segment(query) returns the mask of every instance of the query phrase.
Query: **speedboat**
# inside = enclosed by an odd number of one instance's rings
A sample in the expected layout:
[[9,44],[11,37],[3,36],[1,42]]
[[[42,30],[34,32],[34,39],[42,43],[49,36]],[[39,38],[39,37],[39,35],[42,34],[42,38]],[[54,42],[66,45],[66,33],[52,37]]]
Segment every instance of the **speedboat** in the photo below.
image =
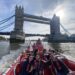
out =
[[[41,61],[44,63],[44,65],[46,65],[45,67],[47,68],[46,68],[43,70],[43,74],[42,75],[59,75],[59,73],[60,73],[60,75],[75,75],[75,62],[71,60],[68,59],[64,56],[61,55],[61,54],[55,54],[55,53],[54,54],[51,52],[49,51],[50,52],[50,56],[52,59],[51,61],[49,61],[50,59],[48,60],[48,59],[45,59],[45,57],[39,61]],[[15,61],[11,66],[9,69],[7,69],[7,71],[4,73],[3,74],[0,74],[0,75],[21,75],[21,71],[22,71],[22,69],[25,67],[22,67],[23,64],[23,62],[26,62],[28,57],[29,57],[29,55],[31,54],[31,52],[29,52],[29,54],[28,53],[26,53],[26,51],[21,53]],[[62,72],[59,72],[55,66],[55,64],[53,63],[53,61],[56,61],[56,59],[61,61],[62,64],[63,63],[66,67],[68,69],[68,73],[67,74],[62,74]],[[40,44],[42,47],[43,48],[43,45],[41,45],[42,44],[40,40],[37,41],[36,44],[38,48],[38,44]],[[52,70],[53,68],[54,67],[58,72],[57,73],[54,73],[54,71]],[[56,66],[58,66],[60,70],[60,67],[62,68],[60,64],[58,64]],[[49,55],[48,53],[45,53],[44,56],[47,56],[47,58],[48,58],[47,54]],[[51,66],[49,66],[47,67],[48,64],[51,65]],[[24,75],[29,75],[26,73],[26,74],[24,74]],[[53,71],[50,73],[49,71]],[[51,62],[52,62],[52,65],[51,65]],[[34,75],[34,74],[31,74],[31,75]],[[48,63],[47,61],[49,61]],[[40,73],[39,75],[41,75]],[[52,66],[52,69],[51,66]],[[51,56],[51,55],[53,55]],[[45,63],[47,63],[45,64]],[[53,65],[54,64],[54,66]],[[51,70],[50,69],[51,68]],[[38,56],[37,56],[38,57]],[[34,65],[34,64],[33,65]],[[40,67],[41,68],[41,67]],[[41,72],[41,71],[40,71]],[[23,74],[22,74],[23,75]]]

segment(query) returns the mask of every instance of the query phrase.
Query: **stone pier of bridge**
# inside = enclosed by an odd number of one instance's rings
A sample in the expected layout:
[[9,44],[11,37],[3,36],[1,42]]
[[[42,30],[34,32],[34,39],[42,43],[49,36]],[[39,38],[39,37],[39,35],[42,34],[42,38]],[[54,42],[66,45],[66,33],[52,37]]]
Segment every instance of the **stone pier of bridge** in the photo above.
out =
[[19,6],[21,7],[17,7],[16,5],[15,14],[15,24],[14,29],[11,33],[10,38],[10,43],[24,43],[25,39],[25,32],[24,34],[23,29],[24,17],[24,11],[23,7]]

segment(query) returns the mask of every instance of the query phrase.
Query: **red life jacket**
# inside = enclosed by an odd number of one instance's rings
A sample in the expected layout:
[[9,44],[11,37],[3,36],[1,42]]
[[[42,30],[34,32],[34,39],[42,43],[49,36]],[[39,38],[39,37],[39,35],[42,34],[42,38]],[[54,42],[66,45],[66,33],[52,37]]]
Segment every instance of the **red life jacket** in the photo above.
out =
[[53,65],[49,66],[51,67],[45,67],[44,70],[44,75],[56,75],[54,71]]
[[21,73],[22,66],[21,68],[21,63],[19,64],[17,64],[15,72],[16,75],[19,75],[20,71]]
[[49,65],[49,66],[45,64],[45,61],[44,64],[44,75],[56,75],[56,72],[53,64]]
[[2,72],[0,72],[0,75],[2,75]]
[[36,44],[36,46],[39,52],[42,51],[44,50],[42,49],[44,49],[42,44]]

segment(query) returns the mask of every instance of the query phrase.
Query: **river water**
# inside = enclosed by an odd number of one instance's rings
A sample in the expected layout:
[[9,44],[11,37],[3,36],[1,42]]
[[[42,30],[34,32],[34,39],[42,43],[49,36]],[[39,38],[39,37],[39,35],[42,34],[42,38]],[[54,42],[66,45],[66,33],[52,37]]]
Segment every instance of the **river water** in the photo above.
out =
[[[68,54],[74,57],[75,57],[75,43],[55,43],[51,44],[53,43],[47,44],[49,43],[45,42],[44,45],[45,48],[49,49],[50,48],[58,50],[63,50],[65,54]],[[0,41],[0,58],[5,55],[10,53],[10,51],[15,51],[21,48],[23,48],[21,50],[25,48],[23,47],[29,44],[29,41],[25,41],[27,42],[23,45],[21,44],[10,44],[9,41]]]
[[[10,66],[19,55],[23,50],[25,50],[27,46],[31,43],[32,45],[33,42],[26,41],[24,44],[10,44],[9,41],[0,41],[0,70],[1,72],[5,72],[7,69],[7,68],[11,67]],[[43,44],[46,49],[50,49],[48,48],[58,50],[60,51],[61,49],[63,51],[65,55],[70,56],[74,58],[75,58],[75,43],[52,43],[54,44],[45,42]]]
[[[50,48],[48,47],[53,48],[57,50],[63,50],[65,52],[63,53],[69,54],[74,57],[75,57],[75,43],[52,43],[54,44],[51,43],[49,44],[45,42],[44,45],[45,48]],[[18,49],[22,49],[23,48],[24,50],[26,43],[28,45],[29,44],[27,40],[25,44],[24,42],[24,45],[18,44],[10,44],[9,41],[0,41],[0,58],[3,56],[8,54],[12,51],[14,51],[14,52],[18,50]]]

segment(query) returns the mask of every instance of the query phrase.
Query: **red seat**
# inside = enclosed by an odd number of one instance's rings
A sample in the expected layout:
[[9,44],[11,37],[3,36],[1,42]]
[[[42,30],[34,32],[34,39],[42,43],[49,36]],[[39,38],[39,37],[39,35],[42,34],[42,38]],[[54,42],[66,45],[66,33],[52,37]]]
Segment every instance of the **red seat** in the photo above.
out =
[[67,59],[65,59],[64,62],[67,66],[67,67],[73,71],[75,71],[75,62]]
[[13,67],[9,69],[6,73],[6,75],[14,75],[14,71]]
[[21,64],[20,63],[16,65],[15,74],[15,75],[19,75],[19,74],[21,71]]

